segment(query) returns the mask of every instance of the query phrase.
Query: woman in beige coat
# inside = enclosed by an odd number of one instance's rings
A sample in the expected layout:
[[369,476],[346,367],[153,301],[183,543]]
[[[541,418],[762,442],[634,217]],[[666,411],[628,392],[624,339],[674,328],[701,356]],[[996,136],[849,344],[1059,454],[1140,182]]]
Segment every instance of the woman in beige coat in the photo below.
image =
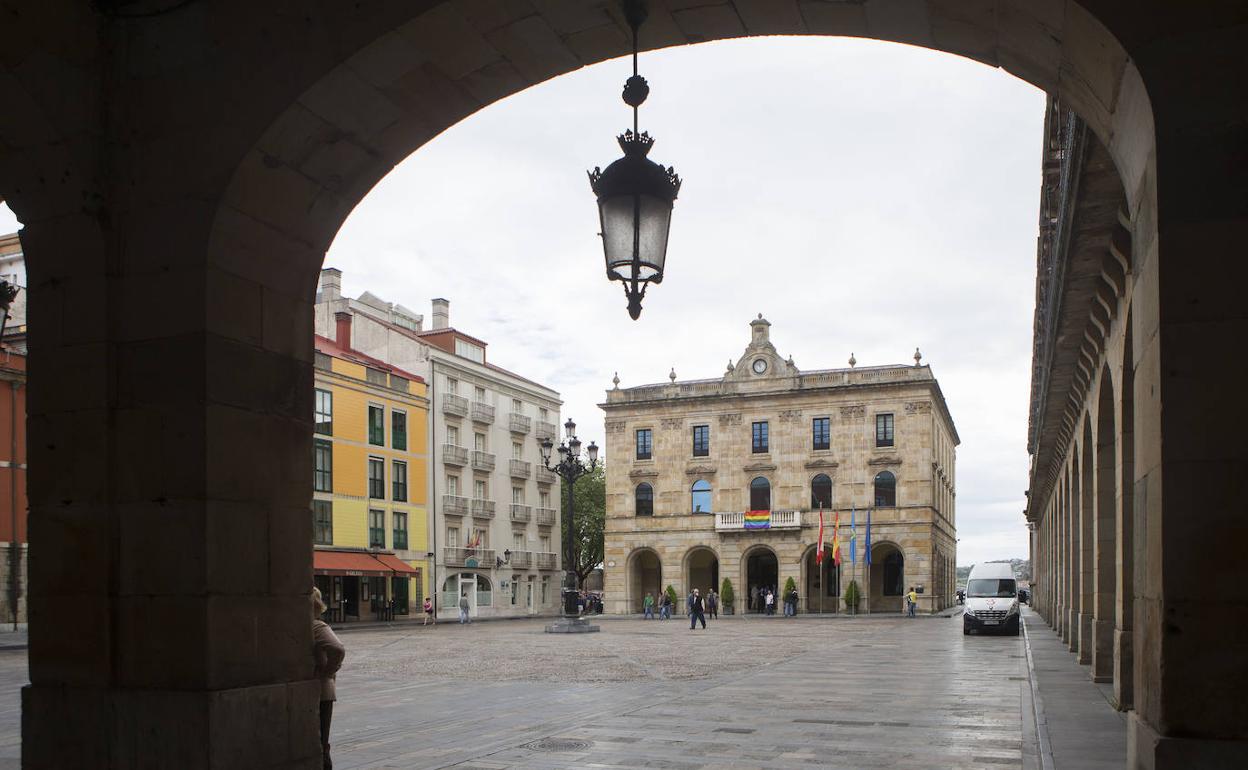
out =
[[313,653],[315,664],[315,676],[321,680],[320,709],[320,730],[324,770],[332,770],[329,739],[333,707],[336,696],[336,673],[340,668],[345,656],[345,648],[328,624],[319,617],[327,610],[319,589],[314,587],[312,591],[313,619],[312,625],[313,635]]

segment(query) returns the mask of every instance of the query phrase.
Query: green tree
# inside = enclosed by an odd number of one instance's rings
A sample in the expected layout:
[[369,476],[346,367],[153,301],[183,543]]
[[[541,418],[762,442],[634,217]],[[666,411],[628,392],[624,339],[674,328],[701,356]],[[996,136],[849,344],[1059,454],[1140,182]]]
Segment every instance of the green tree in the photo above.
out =
[[[570,568],[577,574],[578,586],[583,587],[588,576],[602,564],[604,556],[605,506],[605,466],[600,463],[595,470],[578,478],[573,487],[574,513],[573,518],[573,559]],[[567,488],[561,490],[561,552],[566,551],[569,521],[567,505]]]
[[725,608],[731,608],[734,602],[734,595],[733,586],[729,578],[723,578],[720,594],[721,600]]

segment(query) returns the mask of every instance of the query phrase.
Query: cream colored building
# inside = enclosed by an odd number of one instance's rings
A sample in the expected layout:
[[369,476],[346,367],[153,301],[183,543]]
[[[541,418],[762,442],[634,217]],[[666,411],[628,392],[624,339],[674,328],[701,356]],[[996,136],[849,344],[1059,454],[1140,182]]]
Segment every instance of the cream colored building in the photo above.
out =
[[[721,377],[641,386],[608,391],[604,409],[608,465],[605,590],[610,613],[640,613],[644,596],[672,586],[681,600],[691,588],[720,588],[725,577],[733,582],[736,612],[749,611],[751,586],[782,587],[791,576],[799,590],[799,612],[844,611],[841,594],[853,578],[864,589],[859,611],[900,611],[904,591],[919,589],[919,612],[934,612],[952,603],[956,566],[955,453],[959,440],[937,381],[916,353],[914,365],[854,368],[800,371],[791,359],[783,359],[769,340],[770,323],[761,317],[751,322],[751,340],[744,353]],[[831,549],[833,523],[839,513],[843,558],[839,571],[826,560],[816,567],[820,502],[824,509],[825,545]],[[746,528],[746,511],[770,511],[766,529]],[[850,516],[856,521],[857,565],[850,560]],[[871,566],[865,563],[868,511],[870,516]]]

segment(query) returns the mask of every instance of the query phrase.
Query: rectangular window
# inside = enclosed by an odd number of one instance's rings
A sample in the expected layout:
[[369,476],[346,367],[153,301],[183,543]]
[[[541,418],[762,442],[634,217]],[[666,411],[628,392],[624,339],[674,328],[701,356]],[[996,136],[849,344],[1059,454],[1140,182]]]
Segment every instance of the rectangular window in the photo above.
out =
[[326,440],[314,439],[314,491],[333,492],[332,465],[332,443]]
[[315,389],[314,433],[326,435],[333,435],[333,405],[332,392],[319,389]]
[[447,546],[451,548],[457,548],[459,540],[459,529],[456,527],[447,527]]
[[369,543],[370,547],[385,548],[385,524],[384,526],[385,512],[382,510],[370,509],[369,514]]
[[525,500],[525,491],[523,487],[512,487],[512,504],[524,504]]
[[474,388],[474,396],[476,401],[480,402],[484,402],[486,394],[485,389],[482,387],[478,386]]
[[405,412],[397,411],[392,411],[392,445],[394,449],[402,451],[407,451],[407,416]]
[[548,421],[549,417],[548,409],[544,408],[539,408],[539,420],[544,421]]
[[472,543],[473,547],[481,549],[489,549],[488,532],[485,528],[474,528],[472,535]]
[[752,422],[752,453],[765,453],[769,452],[769,442],[768,421]]
[[459,476],[449,475],[446,478],[447,495],[455,496],[459,496]]
[[518,442],[513,442],[513,451],[512,455],[513,459],[523,460],[523,445]]
[[392,471],[393,501],[404,502],[408,500],[407,462],[394,461]]
[[517,399],[512,399],[512,412],[519,414],[523,414],[523,405],[521,400]]
[[484,363],[484,348],[478,345],[456,338],[456,354],[474,361],[478,363]]
[[446,443],[451,445],[458,446],[459,444],[459,432],[458,427],[449,425],[446,428]]
[[549,535],[542,535],[539,541],[540,547],[542,552],[547,553],[551,553],[551,539]]
[[894,414],[876,414],[876,447],[890,447],[894,446]]
[[541,600],[542,606],[548,606],[550,599],[550,580],[549,576],[543,576],[541,583]]
[[544,489],[539,491],[539,507],[550,508],[550,492]]
[[388,384],[388,377],[386,372],[372,368],[366,368],[366,381],[371,384],[380,385],[384,386]]
[[459,381],[456,379],[448,377],[446,381],[447,390],[449,394],[456,395],[458,394],[458,389]]
[[486,434],[477,432],[479,433],[474,433],[474,450],[483,452],[487,451]]
[[384,446],[384,407],[370,404],[368,408],[369,422],[369,443],[378,446]]
[[636,460],[647,460],[652,458],[652,429],[640,429],[636,431]]
[[393,548],[397,550],[406,550],[408,546],[407,515],[405,512],[395,512],[392,514],[393,522]]
[[709,425],[693,426],[693,456],[698,457],[704,457],[709,455]]
[[523,551],[525,544],[525,534],[522,532],[513,532],[513,544],[512,549],[516,552]]
[[380,458],[374,458],[370,457],[368,461],[368,479],[369,497],[373,499],[385,499],[384,486],[384,460]]
[[333,525],[332,502],[323,500],[312,500],[314,531],[314,543],[321,545],[333,545]]
[[474,499],[486,499],[486,485],[484,480],[474,480]]
[[826,450],[830,448],[830,418],[826,417],[813,418],[812,425],[812,449],[817,450]]

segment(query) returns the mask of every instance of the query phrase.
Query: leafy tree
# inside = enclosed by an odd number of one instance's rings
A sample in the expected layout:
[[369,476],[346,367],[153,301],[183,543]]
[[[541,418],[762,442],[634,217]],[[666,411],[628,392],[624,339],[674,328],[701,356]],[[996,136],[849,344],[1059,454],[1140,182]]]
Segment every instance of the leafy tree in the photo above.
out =
[[[604,557],[605,503],[605,466],[600,463],[594,471],[578,478],[573,487],[574,511],[573,520],[573,559],[570,567],[577,575],[578,586],[583,587],[588,576],[602,564]],[[567,493],[566,488],[561,490],[561,551],[566,550],[568,527]]]
[[674,588],[670,583],[666,588],[665,592],[670,599],[672,607],[674,608],[678,606],[677,601],[678,597]]
[[845,590],[843,598],[847,608],[855,608],[859,603],[861,598],[859,586],[855,580],[851,580]]

